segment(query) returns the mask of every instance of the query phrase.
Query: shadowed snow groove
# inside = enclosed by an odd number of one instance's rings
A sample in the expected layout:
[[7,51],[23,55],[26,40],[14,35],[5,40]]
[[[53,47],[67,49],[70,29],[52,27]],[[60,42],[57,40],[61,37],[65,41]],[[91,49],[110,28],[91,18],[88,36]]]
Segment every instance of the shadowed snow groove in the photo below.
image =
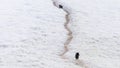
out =
[[[65,56],[64,56],[69,50],[69,45],[71,42],[73,38],[73,36],[72,32],[68,26],[68,25],[70,22],[70,17],[69,19],[70,15],[70,14],[67,10],[63,9],[67,14],[65,16],[66,21],[64,25],[65,29],[68,31],[67,37],[68,35],[67,39],[64,44],[64,50],[62,54],[60,54],[61,57],[65,59]],[[83,68],[88,68],[84,62],[84,61],[77,59],[79,60],[76,60],[75,64],[79,66],[79,65]],[[56,3],[53,1],[54,6],[56,6],[57,7]],[[64,7],[63,5],[62,7]],[[60,6],[61,6],[61,5],[60,4]]]
[[68,31],[68,35],[67,39],[64,44],[64,49],[65,51],[60,55],[63,56],[64,56],[65,52],[66,54],[68,50],[69,52],[69,48],[68,47],[73,37],[72,32],[69,28],[68,25],[70,20],[69,19],[69,14],[68,11],[65,17],[66,21],[64,25],[65,29]]
[[[66,21],[64,25],[65,29],[68,31],[68,35],[67,39],[64,44],[64,52],[59,56],[62,56],[62,58],[66,58],[64,56],[69,50],[69,45],[73,38],[73,36],[72,32],[68,26],[68,25],[70,22],[70,17],[69,19],[70,13],[68,12],[69,11],[63,10],[67,13],[65,17]],[[88,68],[88,66],[86,66],[85,62],[84,64],[84,61],[78,59],[77,61],[76,59],[76,64],[79,65],[84,68]]]
[[[67,39],[64,44],[64,52],[61,54],[59,55],[63,57],[62,58],[65,58],[63,56],[69,51],[69,48],[68,47],[73,37],[72,32],[68,26],[70,20],[69,17],[70,13],[67,11],[63,9],[67,14],[65,16],[66,21],[64,25],[65,29],[68,31],[68,35]],[[56,6],[56,4],[57,3],[53,2],[54,6]]]

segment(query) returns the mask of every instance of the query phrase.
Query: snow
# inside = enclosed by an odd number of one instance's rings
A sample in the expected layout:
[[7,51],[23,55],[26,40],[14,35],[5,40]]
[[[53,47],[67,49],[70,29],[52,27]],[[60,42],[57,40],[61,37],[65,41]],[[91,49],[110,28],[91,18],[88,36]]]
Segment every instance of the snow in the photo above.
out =
[[63,49],[63,45],[64,41],[66,38],[66,30],[65,30],[63,25],[65,21],[64,17],[65,13],[64,11],[59,9],[54,6],[51,0],[34,0],[36,1],[30,0],[1,0],[0,3],[0,68],[50,68],[69,67],[69,65],[73,65],[74,64],[64,65],[62,64],[66,64],[64,60],[59,57],[59,52],[60,54]]
[[118,0],[99,0],[101,1],[93,0],[84,0],[64,1],[62,0],[58,2],[65,4],[65,10],[66,8],[69,10],[67,10],[70,14],[71,20],[69,26],[73,33],[73,39],[71,43],[70,44],[70,48],[71,50],[66,54],[70,59],[73,58],[74,58],[74,55],[72,55],[76,52],[80,52],[80,58],[85,64],[88,68],[120,68],[120,50],[119,46],[120,42],[119,43],[120,37],[120,15],[119,17],[120,13],[120,1]]
[[[120,68],[120,47],[119,49],[120,41],[120,15],[120,1],[118,0],[68,0],[34,0],[36,1],[30,0],[1,0],[0,3],[0,68]],[[64,27],[65,19],[65,15],[68,14],[64,11],[66,11],[70,13],[70,21],[68,27],[72,30],[73,34],[73,38],[70,44],[69,50],[65,55],[67,59],[64,59],[59,56],[63,51],[64,43],[66,41],[67,37],[67,32],[65,28]],[[73,55],[77,52],[81,53],[80,54],[80,60],[75,60]],[[63,11],[62,9],[58,9],[59,4],[63,6]],[[56,6],[52,4],[55,2]]]

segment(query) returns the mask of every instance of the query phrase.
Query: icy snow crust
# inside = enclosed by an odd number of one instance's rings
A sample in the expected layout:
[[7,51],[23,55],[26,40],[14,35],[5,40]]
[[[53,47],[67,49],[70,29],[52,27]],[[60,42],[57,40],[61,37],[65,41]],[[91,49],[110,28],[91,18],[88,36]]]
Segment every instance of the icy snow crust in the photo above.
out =
[[120,15],[120,0],[68,0],[58,0],[60,1],[54,0],[62,4],[63,4],[65,8],[64,9],[68,11],[70,14],[71,21],[70,22],[69,26],[73,33],[73,38],[71,43],[70,44],[70,51],[65,55],[68,56],[71,61],[74,61],[70,59],[75,57],[74,56],[73,54],[76,52],[80,52],[80,62],[82,59],[83,64],[89,68],[120,68]]
[[[120,15],[120,5],[120,1],[118,0],[67,0],[34,0],[4,0],[0,1],[0,68],[120,68]],[[59,56],[63,51],[64,43],[67,38],[67,32],[64,27],[65,17],[66,13],[64,12],[67,11],[70,13],[70,22],[69,26],[73,33],[73,38],[70,44],[69,51],[64,55],[68,58],[67,59],[63,59]],[[80,58],[77,62],[74,58],[74,54],[77,52],[81,53],[80,54]],[[58,6],[60,4],[63,5],[63,10],[58,8],[53,5],[53,1],[55,1]]]

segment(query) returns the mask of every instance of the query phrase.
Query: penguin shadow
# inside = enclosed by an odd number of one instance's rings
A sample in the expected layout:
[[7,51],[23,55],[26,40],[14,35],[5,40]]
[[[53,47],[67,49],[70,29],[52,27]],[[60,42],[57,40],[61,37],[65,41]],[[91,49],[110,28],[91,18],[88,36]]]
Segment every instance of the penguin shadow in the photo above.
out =
[[74,63],[77,65],[82,67],[83,68],[88,68],[83,60],[79,58],[80,56],[81,55],[77,52],[75,55],[75,59]]
[[88,68],[88,65],[87,67],[84,61],[79,59],[80,60],[75,60],[75,64],[82,67],[83,68]]

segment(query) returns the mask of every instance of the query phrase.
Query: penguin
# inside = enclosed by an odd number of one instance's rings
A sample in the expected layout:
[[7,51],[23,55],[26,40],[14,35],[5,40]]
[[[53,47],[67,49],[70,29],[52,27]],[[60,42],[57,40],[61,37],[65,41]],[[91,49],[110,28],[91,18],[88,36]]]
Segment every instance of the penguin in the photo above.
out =
[[75,55],[75,59],[78,60],[79,58],[79,53],[78,51]]
[[61,5],[59,5],[59,8],[63,8],[63,6]]

